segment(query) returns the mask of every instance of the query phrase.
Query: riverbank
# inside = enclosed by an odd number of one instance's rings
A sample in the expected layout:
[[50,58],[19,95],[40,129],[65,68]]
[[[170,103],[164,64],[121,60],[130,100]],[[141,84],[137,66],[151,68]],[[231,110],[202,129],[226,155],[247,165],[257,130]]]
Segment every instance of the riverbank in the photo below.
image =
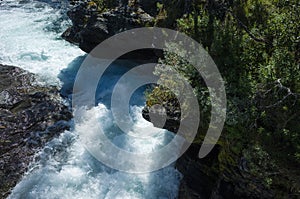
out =
[[2,65],[0,63],[0,153],[0,190],[1,194],[0,198],[6,198],[9,194],[11,190],[21,179],[24,173],[28,171],[30,164],[34,159],[37,152],[44,147],[47,142],[57,136],[62,132],[70,128],[69,123],[72,115],[68,108],[64,103],[59,94],[59,90],[54,86],[40,86],[35,81],[35,75],[17,67]]
[[[274,49],[271,44],[261,47],[261,43],[253,43],[241,27],[232,25],[235,21],[225,20],[223,11],[217,1],[201,10],[201,15],[195,17],[188,9],[197,9],[202,6],[192,7],[191,1],[180,1],[172,5],[170,1],[158,1],[148,2],[141,0],[139,6],[114,5],[110,7],[101,7],[93,1],[75,1],[84,7],[74,7],[68,14],[73,22],[63,36],[67,41],[78,45],[82,49],[88,52],[99,43],[110,36],[129,28],[157,25],[173,28],[175,21],[186,32],[203,42],[217,60],[221,70],[228,82],[229,99],[230,105],[228,122],[220,140],[213,151],[205,158],[200,160],[197,156],[201,142],[201,136],[176,163],[176,168],[184,175],[179,192],[179,199],[214,198],[297,198],[299,194],[299,173],[295,150],[291,150],[298,138],[299,98],[295,90],[298,86],[290,83],[292,87],[288,90],[279,80],[274,85],[271,81],[262,90],[250,87],[249,82],[254,74],[268,74],[263,69],[275,62],[279,66],[288,65],[289,57],[295,54],[288,52],[284,56],[272,58],[270,64],[262,63],[259,67],[255,64],[260,60],[255,56],[261,49],[270,48],[268,52],[258,53],[269,57]],[[4,82],[1,81],[1,122],[0,126],[1,136],[1,189],[4,198],[27,170],[38,151],[50,140],[59,136],[62,131],[70,128],[67,122],[71,117],[69,110],[62,102],[58,93],[58,88],[50,85],[57,84],[57,76],[64,67],[63,74],[66,96],[71,95],[73,79],[77,73],[73,63],[80,64],[76,58],[80,55],[77,48],[64,43],[58,35],[66,25],[58,25],[66,22],[41,3],[28,5],[25,12],[5,10],[1,22],[3,29],[3,50],[0,57],[6,63],[15,63],[27,70],[41,74],[47,86],[40,86],[34,83],[35,75],[15,67],[1,66]],[[65,134],[65,139],[55,140],[42,152],[52,157],[53,161],[46,158],[36,162],[36,170],[31,170],[15,189],[15,196],[33,198],[43,197],[56,198],[78,198],[88,196],[92,198],[140,198],[175,197],[181,174],[172,167],[147,175],[130,175],[107,168],[92,157],[76,139],[77,133],[72,131]],[[85,118],[79,131],[96,133],[99,128],[106,126],[115,143],[129,150],[147,150],[166,139],[151,138],[151,143],[138,143],[126,138],[115,128],[108,108],[101,104],[85,114]],[[113,86],[126,64],[118,64],[102,79],[103,86],[98,94],[98,103],[107,103]],[[165,128],[175,133],[180,121],[179,112],[171,111]],[[133,57],[152,59],[150,53],[146,55],[137,54]],[[297,71],[281,73],[293,75],[286,77],[292,80]],[[139,108],[132,109],[136,117],[140,116]],[[255,71],[248,74],[242,65]],[[273,71],[283,71],[286,67],[280,67]],[[257,92],[252,99],[251,89]],[[12,9],[19,7],[12,2]],[[18,22],[16,26],[10,26],[13,22]],[[243,94],[251,97],[249,101]],[[281,49],[275,55],[280,55]],[[241,74],[247,74],[238,79]],[[146,121],[140,119],[141,124]],[[17,16],[12,20],[6,20]]]

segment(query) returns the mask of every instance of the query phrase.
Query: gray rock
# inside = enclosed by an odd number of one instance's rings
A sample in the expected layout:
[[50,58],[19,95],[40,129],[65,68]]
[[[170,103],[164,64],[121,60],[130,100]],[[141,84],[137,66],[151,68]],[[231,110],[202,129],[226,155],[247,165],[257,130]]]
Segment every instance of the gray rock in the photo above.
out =
[[11,66],[5,66],[0,64],[0,191],[1,193],[0,198],[4,198],[9,194],[10,190],[20,179],[26,170],[34,155],[45,143],[65,130],[69,128],[68,120],[72,117],[71,113],[68,109],[62,102],[56,87],[44,87],[32,84],[35,79],[33,75],[19,68]]

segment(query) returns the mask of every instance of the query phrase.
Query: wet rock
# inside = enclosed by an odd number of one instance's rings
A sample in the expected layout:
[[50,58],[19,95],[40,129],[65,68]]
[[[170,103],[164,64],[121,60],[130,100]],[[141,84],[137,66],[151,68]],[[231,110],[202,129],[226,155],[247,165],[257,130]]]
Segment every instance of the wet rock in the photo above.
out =
[[[142,111],[143,118],[144,118],[148,121],[152,122],[155,127],[161,128],[161,127],[175,133],[177,133],[180,124],[181,114],[180,109],[176,108],[176,106],[164,106],[159,108],[164,110],[157,110],[146,106]],[[159,124],[160,122],[162,120],[165,121],[163,127]],[[152,119],[151,120],[151,115],[154,118]],[[155,119],[158,119],[157,123],[155,120]],[[159,118],[163,118],[162,119],[159,121]]]
[[[68,15],[71,20],[73,24],[72,27],[68,28],[63,34],[62,37],[68,41],[79,45],[82,50],[88,53],[104,40],[118,33],[135,28],[150,26],[154,25],[154,18],[144,11],[141,7],[127,6],[121,6],[108,10],[104,12],[100,13],[97,9],[90,7],[88,2],[83,2],[78,5],[68,12]],[[142,54],[139,56],[142,57]]]
[[70,128],[67,121],[71,119],[72,115],[66,106],[62,102],[56,87],[43,87],[34,83],[35,79],[33,75],[19,68],[11,66],[0,65],[0,191],[1,193],[0,198],[4,198],[8,195],[10,190],[20,179],[32,160],[34,155],[45,143],[65,130]]

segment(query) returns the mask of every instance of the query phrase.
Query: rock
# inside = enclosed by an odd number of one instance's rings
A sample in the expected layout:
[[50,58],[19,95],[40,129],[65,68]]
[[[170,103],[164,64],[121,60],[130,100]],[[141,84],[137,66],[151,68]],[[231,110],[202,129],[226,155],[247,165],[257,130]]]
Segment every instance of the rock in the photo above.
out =
[[91,11],[87,9],[87,4],[86,2],[82,2],[74,5],[77,5],[67,12],[68,17],[70,18],[73,24],[73,26],[68,28],[62,35],[63,38],[68,41],[75,44],[79,45],[80,41],[79,32],[83,29],[86,24],[87,19],[91,16],[90,15]]
[[153,1],[145,0],[139,0],[139,4],[142,9],[146,12],[153,17],[155,17],[158,13],[157,3],[163,4],[163,0],[151,0]]
[[63,33],[62,37],[68,41],[74,43],[78,44],[80,48],[84,51],[88,53],[100,43],[106,39],[114,35],[123,31],[141,27],[150,26],[154,25],[154,18],[147,13],[139,7],[122,6],[114,8],[102,13],[100,13],[96,10],[89,7],[87,3],[81,3],[68,12],[68,16],[69,16],[73,24],[73,26],[68,29]]
[[70,127],[67,121],[71,119],[72,115],[66,106],[62,102],[56,87],[43,87],[33,83],[35,80],[34,75],[27,72],[19,68],[11,66],[0,65],[0,188],[1,194],[0,198],[5,198],[9,193],[11,188],[15,186],[26,170],[34,155],[46,142]]
[[197,157],[200,147],[198,144],[192,144],[182,157],[177,160],[176,167],[184,176],[181,185],[179,199],[209,199],[207,198],[216,199],[248,198],[251,199],[274,198],[274,192],[265,186],[262,179],[238,168],[242,165],[237,166],[229,164],[225,165],[225,169],[221,171],[222,164],[219,155],[222,149],[218,144],[207,157],[200,159]]
[[[170,106],[166,106],[163,108],[167,111],[161,110],[155,110],[155,112],[153,112],[153,109],[152,109],[147,106],[142,110],[142,114],[144,118],[148,121],[152,122],[155,127],[161,128],[161,127],[175,133],[177,133],[180,123],[181,114],[179,110]],[[165,123],[163,126],[163,127],[159,124],[159,120],[157,124],[155,121],[151,121],[151,115],[154,114],[154,118],[166,118]],[[162,113],[166,114],[164,115],[160,114]],[[151,112],[150,110],[152,110],[152,114]],[[156,117],[155,115],[156,113]]]
[[[248,171],[247,161],[244,157],[240,157],[237,155],[231,154],[219,145],[216,145],[212,151],[203,159],[199,159],[198,156],[199,150],[201,145],[197,143],[193,143],[189,148],[176,162],[176,167],[184,176],[181,182],[178,199],[221,199],[244,198],[256,199],[263,198],[274,198],[274,192],[266,187],[260,177],[251,175]],[[180,109],[176,108],[176,103],[174,103],[170,106],[164,105],[167,115],[165,124],[163,128],[175,133],[177,132],[181,121],[180,114]],[[155,111],[150,113],[151,108],[146,106],[143,111],[143,117],[150,122],[150,114],[159,114],[163,111]],[[237,166],[226,159],[234,158],[238,164]],[[158,125],[152,121],[155,127]],[[226,157],[221,156],[225,154]],[[161,117],[159,115],[155,117]]]

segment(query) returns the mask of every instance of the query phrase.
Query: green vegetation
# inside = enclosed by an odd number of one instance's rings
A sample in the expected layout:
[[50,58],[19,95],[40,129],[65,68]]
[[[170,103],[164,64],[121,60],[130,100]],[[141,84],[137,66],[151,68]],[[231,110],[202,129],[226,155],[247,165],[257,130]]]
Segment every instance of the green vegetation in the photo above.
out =
[[[300,24],[300,4],[298,0],[233,0],[229,1],[209,0],[162,0],[161,3],[156,3],[157,12],[154,16],[156,26],[171,28],[185,33],[201,43],[214,60],[226,83],[227,105],[227,119],[218,146],[219,150],[217,156],[210,165],[206,164],[201,165],[208,176],[217,180],[219,175],[226,180],[238,184],[243,169],[242,177],[250,179],[249,186],[253,190],[258,189],[255,184],[251,184],[251,180],[262,182],[264,187],[272,190],[276,198],[300,198],[300,173],[299,169],[300,161]],[[199,102],[201,119],[197,136],[193,142],[200,145],[209,125],[211,105],[208,90],[200,75],[186,60],[182,60],[179,56],[166,51],[160,63],[169,65],[191,84]],[[161,104],[173,111],[179,109],[179,104],[175,94],[180,93],[180,89],[174,94],[169,88],[177,87],[179,83],[167,75],[169,68],[160,66],[156,68],[155,74],[159,76],[161,81],[165,86],[158,86],[146,92],[147,105]],[[97,9],[101,12],[119,5],[117,1],[109,0],[94,0],[89,2],[89,6],[97,5]],[[129,1],[128,6],[132,5],[138,1]],[[241,159],[245,160],[246,165],[241,164]],[[169,48],[177,47],[170,44]]]
[[[276,198],[296,198],[300,196],[300,173],[299,169],[300,161],[300,49],[300,3],[296,0],[245,0],[223,1],[190,1],[190,4],[184,3],[189,1],[165,0],[163,4],[157,4],[159,12],[156,17],[157,25],[174,28],[189,35],[202,44],[212,57],[217,65],[226,83],[226,89],[228,102],[227,119],[221,138],[218,143],[221,148],[216,172],[220,173],[232,166],[237,166],[241,157],[247,158],[250,174],[262,180],[266,187],[276,191]],[[170,65],[187,79],[193,87],[201,107],[201,123],[195,143],[201,143],[209,122],[210,103],[207,90],[203,81],[195,69],[177,56],[166,52],[161,62]],[[157,87],[151,92],[147,92],[147,106],[159,103],[165,105],[172,102],[173,95],[171,91],[163,87]],[[166,74],[167,68],[157,67],[155,73],[160,76],[160,80],[169,85],[175,84]]]

